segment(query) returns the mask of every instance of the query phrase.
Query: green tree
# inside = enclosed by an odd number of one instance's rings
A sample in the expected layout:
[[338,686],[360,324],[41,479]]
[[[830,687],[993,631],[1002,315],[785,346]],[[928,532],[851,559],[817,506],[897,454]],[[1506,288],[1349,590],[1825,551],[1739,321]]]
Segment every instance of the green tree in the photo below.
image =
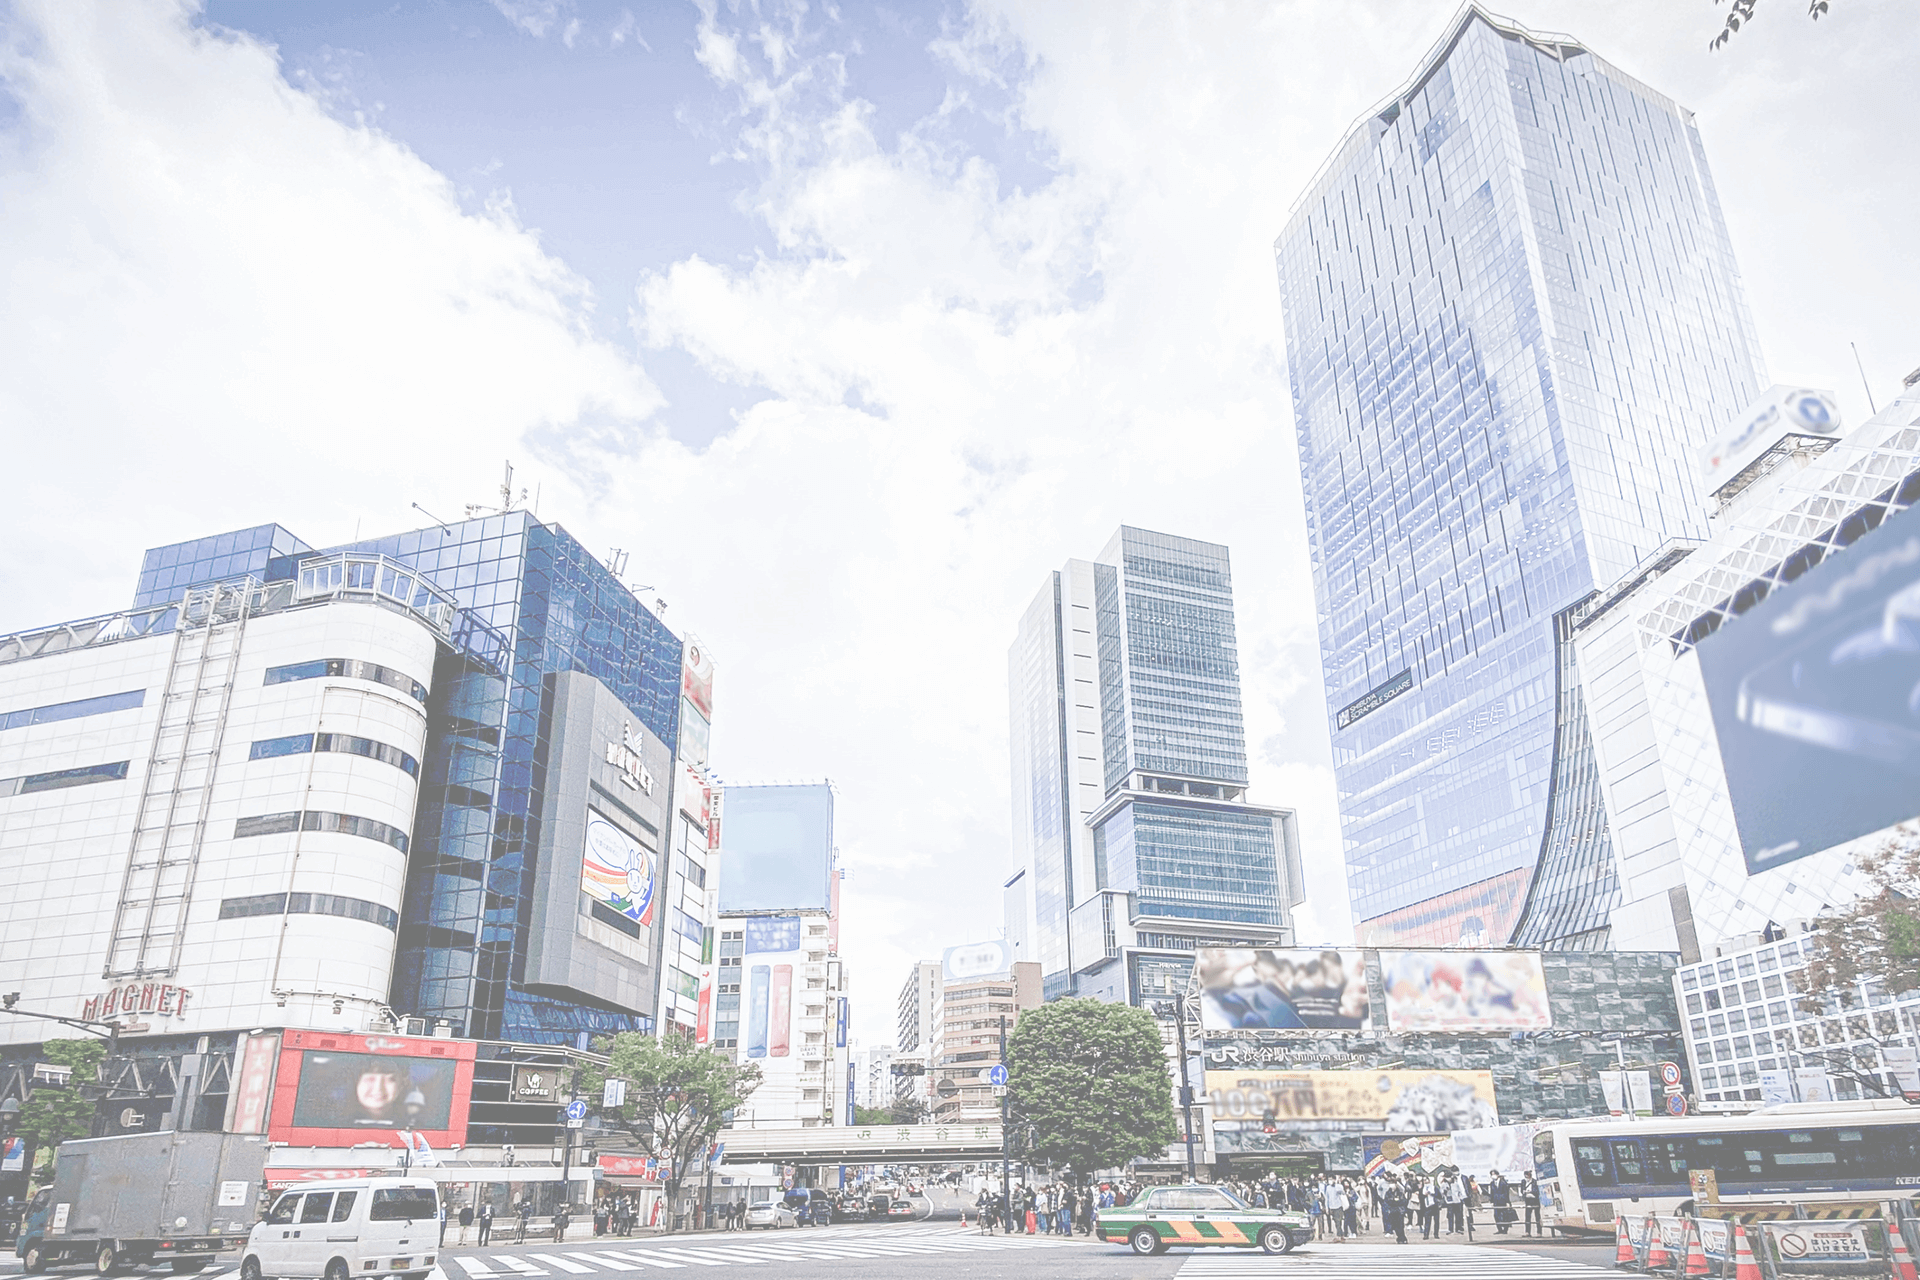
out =
[[[621,1033],[595,1046],[611,1060],[608,1068],[585,1067],[576,1072],[575,1087],[605,1122],[625,1132],[644,1153],[666,1163],[668,1204],[677,1204],[683,1177],[694,1156],[714,1140],[723,1125],[723,1116],[739,1107],[761,1082],[761,1070],[756,1064],[737,1064],[725,1054],[697,1045],[690,1036],[672,1032],[659,1038],[643,1033]],[[617,1108],[600,1107],[605,1081],[610,1078],[626,1081],[626,1104]]]
[[1067,1166],[1082,1176],[1161,1151],[1177,1137],[1167,1054],[1155,1019],[1143,1009],[1085,999],[1063,999],[1022,1014],[1008,1042],[1009,1098],[1020,1125],[1032,1129],[1031,1154],[1038,1161]]
[[[1721,31],[1710,43],[1710,48],[1716,49],[1726,44],[1741,27],[1751,21],[1760,0],[1727,0],[1731,7]],[[1808,0],[1810,19],[1817,20],[1829,12],[1830,0]]]
[[917,1098],[908,1097],[895,1099],[888,1111],[888,1123],[899,1125],[914,1125],[926,1122],[929,1118],[930,1108],[925,1100]]
[[1859,983],[1877,981],[1891,995],[1920,987],[1920,822],[1909,822],[1894,829],[1893,835],[1855,861],[1870,891],[1841,907],[1817,917],[1807,975],[1808,1007],[1830,1000],[1849,1005]]
[[20,1108],[15,1131],[39,1148],[49,1152],[63,1141],[91,1136],[97,1109],[95,1099],[86,1092],[86,1086],[96,1085],[107,1048],[100,1039],[49,1039],[43,1044],[40,1060],[72,1069],[66,1085],[36,1084]]
[[856,1104],[854,1111],[854,1125],[872,1127],[887,1126],[897,1123],[893,1117],[893,1111],[889,1109],[860,1106]]

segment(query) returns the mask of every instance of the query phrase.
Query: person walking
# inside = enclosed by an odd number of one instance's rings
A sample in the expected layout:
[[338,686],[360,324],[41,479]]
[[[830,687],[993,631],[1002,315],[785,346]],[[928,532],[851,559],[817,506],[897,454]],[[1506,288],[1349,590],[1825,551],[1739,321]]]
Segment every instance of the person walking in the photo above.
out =
[[1380,1194],[1383,1232],[1392,1232],[1398,1244],[1407,1244],[1405,1220],[1409,1204],[1409,1193],[1401,1184],[1399,1179],[1388,1181],[1384,1190]]
[[554,1214],[552,1218],[552,1236],[553,1242],[558,1243],[564,1242],[569,1223],[568,1206],[562,1205]]
[[477,1239],[477,1245],[483,1247],[489,1245],[494,1214],[491,1202],[487,1201],[480,1205],[476,1220],[478,1228]]
[[459,1214],[459,1229],[458,1244],[463,1247],[467,1244],[467,1233],[474,1221],[475,1215],[473,1207],[469,1204],[461,1207]]
[[1544,1234],[1541,1212],[1541,1199],[1539,1186],[1535,1174],[1530,1171],[1524,1175],[1521,1187],[1521,1195],[1525,1214],[1524,1229],[1527,1236],[1531,1237],[1539,1233]]

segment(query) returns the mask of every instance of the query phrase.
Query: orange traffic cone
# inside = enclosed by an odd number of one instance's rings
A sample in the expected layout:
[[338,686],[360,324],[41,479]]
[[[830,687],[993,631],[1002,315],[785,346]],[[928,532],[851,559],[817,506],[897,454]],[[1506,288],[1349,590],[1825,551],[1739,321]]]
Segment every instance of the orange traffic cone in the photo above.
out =
[[1698,1277],[1707,1276],[1710,1272],[1710,1265],[1704,1251],[1697,1220],[1689,1219],[1687,1223],[1685,1235],[1686,1243],[1686,1254],[1682,1274],[1686,1277]]
[[1631,1240],[1625,1218],[1621,1217],[1616,1219],[1617,1226],[1616,1239],[1616,1255],[1615,1264],[1616,1268],[1635,1265],[1637,1261],[1635,1246]]
[[1663,1232],[1656,1218],[1649,1215],[1646,1225],[1648,1244],[1648,1249],[1645,1267],[1650,1272],[1656,1269],[1664,1269],[1674,1266],[1673,1255],[1664,1243]]
[[1905,1244],[1904,1235],[1898,1222],[1890,1222],[1886,1224],[1891,1250],[1891,1263],[1894,1280],[1920,1280],[1920,1272]]
[[1733,1280],[1763,1280],[1761,1270],[1751,1250],[1742,1224],[1736,1222],[1731,1225],[1734,1266]]

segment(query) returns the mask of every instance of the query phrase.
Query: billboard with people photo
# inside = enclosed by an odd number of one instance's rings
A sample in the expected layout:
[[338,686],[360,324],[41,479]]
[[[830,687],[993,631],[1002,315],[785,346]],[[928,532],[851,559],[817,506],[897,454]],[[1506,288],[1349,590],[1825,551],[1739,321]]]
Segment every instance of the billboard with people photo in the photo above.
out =
[[1203,948],[1197,953],[1194,972],[1201,996],[1203,1026],[1208,1030],[1369,1030],[1372,1022],[1364,951]]
[[1552,1019],[1540,953],[1529,951],[1383,951],[1379,953],[1389,1028],[1397,1032],[1503,1032],[1551,1029]]
[[370,1140],[383,1141],[401,1131],[423,1135],[434,1148],[465,1142],[475,1057],[475,1042],[452,1039],[332,1033],[290,1030],[283,1035],[267,1133],[272,1140],[299,1146],[350,1146]]

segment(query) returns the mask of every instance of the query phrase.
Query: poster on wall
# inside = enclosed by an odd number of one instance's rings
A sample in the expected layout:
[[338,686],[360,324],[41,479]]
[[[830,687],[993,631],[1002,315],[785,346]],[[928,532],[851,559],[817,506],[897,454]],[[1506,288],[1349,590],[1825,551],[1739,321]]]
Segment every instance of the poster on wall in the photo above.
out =
[[1202,948],[1197,953],[1193,972],[1201,990],[1202,1025],[1206,1030],[1370,1030],[1371,1016],[1365,955],[1363,951]]
[[1205,1078],[1215,1124],[1237,1121],[1340,1120],[1374,1122],[1389,1133],[1437,1134],[1497,1126],[1498,1118],[1492,1073],[1472,1070],[1234,1071],[1208,1070]]
[[1503,1032],[1551,1029],[1552,1021],[1541,957],[1536,951],[1382,951],[1380,957],[1388,1025],[1395,1032]]
[[582,872],[582,888],[589,898],[638,925],[650,926],[653,918],[654,857],[634,839],[597,811],[589,807]]

